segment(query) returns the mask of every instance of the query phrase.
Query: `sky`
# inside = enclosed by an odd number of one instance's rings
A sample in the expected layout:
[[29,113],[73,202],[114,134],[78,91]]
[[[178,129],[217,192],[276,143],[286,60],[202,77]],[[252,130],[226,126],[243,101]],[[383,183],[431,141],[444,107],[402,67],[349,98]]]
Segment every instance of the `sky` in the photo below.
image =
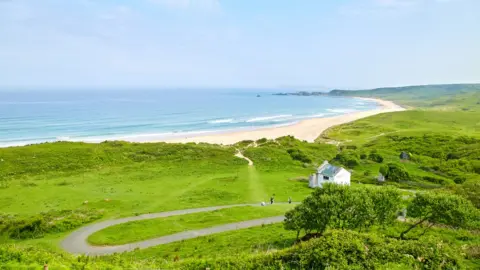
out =
[[0,88],[111,88],[152,87],[157,88],[186,87],[238,88],[318,87],[351,89],[424,84],[461,83],[480,83],[480,0],[475,0],[70,0],[0,0]]

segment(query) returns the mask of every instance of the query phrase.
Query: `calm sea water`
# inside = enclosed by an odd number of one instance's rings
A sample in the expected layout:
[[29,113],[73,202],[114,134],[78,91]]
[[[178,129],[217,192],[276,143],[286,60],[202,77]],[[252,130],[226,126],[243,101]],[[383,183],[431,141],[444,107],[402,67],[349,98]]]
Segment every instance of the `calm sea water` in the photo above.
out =
[[376,108],[377,104],[373,102],[350,98],[283,96],[273,96],[273,92],[254,92],[250,90],[227,90],[223,91],[203,90],[182,90],[132,91],[58,91],[0,92],[0,146],[10,146],[60,140],[83,141],[93,142],[106,140],[121,139],[138,136],[161,136],[170,137],[185,134],[198,134],[221,131],[291,124],[303,119],[318,117],[325,117]]

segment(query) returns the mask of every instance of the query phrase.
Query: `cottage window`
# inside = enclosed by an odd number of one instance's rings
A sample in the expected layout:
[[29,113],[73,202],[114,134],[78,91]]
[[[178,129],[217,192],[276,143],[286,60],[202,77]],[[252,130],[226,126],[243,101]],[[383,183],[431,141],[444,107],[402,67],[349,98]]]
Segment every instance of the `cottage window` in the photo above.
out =
[[323,176],[324,181],[325,180],[329,180],[329,177],[327,176]]

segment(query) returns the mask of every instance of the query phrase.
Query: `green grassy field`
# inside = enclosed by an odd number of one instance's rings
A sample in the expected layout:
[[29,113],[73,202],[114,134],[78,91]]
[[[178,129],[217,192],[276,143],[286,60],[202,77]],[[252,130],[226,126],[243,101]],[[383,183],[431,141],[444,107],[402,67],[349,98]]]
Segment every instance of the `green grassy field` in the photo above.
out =
[[[252,142],[241,142],[234,146],[184,144],[107,142],[99,144],[62,142],[0,149],[0,265],[13,265],[10,269],[18,269],[29,264],[37,266],[48,260],[54,265],[65,265],[59,269],[82,269],[86,265],[92,266],[86,269],[120,269],[127,264],[133,269],[154,268],[160,266],[176,267],[172,260],[208,260],[241,254],[271,257],[270,251],[290,248],[294,244],[295,232],[285,231],[282,224],[271,225],[208,236],[97,259],[74,258],[65,254],[58,245],[64,237],[75,229],[92,222],[161,211],[267,201],[274,194],[277,202],[285,202],[289,196],[295,201],[301,201],[312,192],[308,187],[307,178],[324,159],[347,168],[352,172],[352,185],[375,184],[381,189],[383,185],[393,185],[407,190],[435,190],[435,192],[455,192],[466,186],[472,199],[478,192],[469,188],[480,182],[480,110],[478,110],[478,86],[432,86],[400,89],[393,88],[357,92],[335,92],[336,95],[358,95],[384,98],[417,108],[413,110],[377,115],[329,129],[314,143],[306,143],[287,136],[273,141],[259,140],[258,147],[252,147]],[[94,244],[122,244],[187,230],[283,214],[289,206],[255,208],[249,206],[161,219],[133,222],[111,227],[92,235],[89,240]],[[436,228],[425,236],[459,249],[469,268],[479,266],[479,232],[461,231],[452,228]],[[383,166],[395,163],[409,174],[408,180],[388,180],[379,186],[376,177]],[[392,238],[403,225],[398,224],[388,230],[374,229],[368,233]],[[256,164],[250,167],[245,160],[234,157],[237,147]],[[385,262],[393,268],[405,269],[405,263]],[[399,156],[402,151],[410,154],[410,160],[401,161]],[[402,191],[412,197],[411,191]],[[339,145],[328,144],[335,140]]]
[[225,256],[233,256],[243,254],[259,253],[291,247],[295,240],[295,233],[284,229],[282,224],[268,225],[235,231],[222,233],[159,246],[123,254],[127,258],[134,258],[144,260],[155,258],[161,258],[170,262],[177,256],[182,259],[189,258],[217,258]]
[[222,209],[209,212],[192,214],[130,222],[106,228],[93,234],[88,238],[88,242],[94,245],[116,245],[130,243],[176,233],[184,231],[211,227],[221,224],[225,224],[255,219],[265,217],[282,215],[288,210],[294,207],[293,205],[285,204],[276,204],[263,207],[256,207],[250,206]]
[[[21,175],[17,178],[4,180],[4,188],[0,189],[0,208],[3,212],[12,214],[29,215],[54,209],[67,209],[86,208],[103,209],[106,217],[132,216],[136,214],[206,206],[267,201],[272,194],[276,194],[277,200],[286,201],[289,196],[300,199],[309,193],[305,183],[288,180],[308,173],[307,169],[297,166],[281,171],[267,172],[248,167],[245,161],[234,157],[232,152],[226,149],[228,155],[199,162],[171,161],[144,161],[122,166],[111,165],[74,172],[51,172],[34,175]],[[31,146],[32,156],[36,149],[48,149],[51,145]],[[17,149],[0,149],[0,153],[12,151]],[[92,148],[98,147],[92,144]]]
[[332,90],[329,94],[333,96],[348,96],[369,97],[380,98],[393,101],[401,105],[413,108],[419,108],[439,111],[446,110],[480,111],[480,84],[453,84],[451,85],[431,85],[381,88],[368,90],[347,91],[349,90]]

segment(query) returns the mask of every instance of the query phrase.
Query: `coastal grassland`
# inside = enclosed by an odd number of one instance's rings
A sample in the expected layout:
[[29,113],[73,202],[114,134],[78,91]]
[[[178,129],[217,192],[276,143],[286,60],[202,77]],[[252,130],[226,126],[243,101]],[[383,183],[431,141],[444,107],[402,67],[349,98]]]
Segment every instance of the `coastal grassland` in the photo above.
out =
[[[136,260],[158,260],[168,262],[173,262],[175,258],[191,260],[192,259],[204,259],[209,260],[216,259],[220,259],[231,256],[247,256],[252,254],[256,254],[260,255],[292,247],[295,242],[295,233],[284,229],[282,224],[273,224],[264,226],[217,234],[164,245],[122,254],[121,256],[127,259]],[[458,252],[465,252],[471,255],[472,249],[480,245],[480,237],[478,232],[460,229],[456,229],[437,227],[433,227],[420,237],[423,231],[416,232],[411,236],[411,240],[405,241],[414,244],[413,246],[421,247],[420,243],[415,240],[421,237],[422,241],[436,242],[453,248]],[[394,241],[401,231],[408,227],[405,223],[397,222],[388,228],[375,227],[363,232],[372,237],[387,237],[386,243]],[[466,265],[476,265],[477,260],[465,260]],[[333,230],[326,233],[327,237],[336,231]],[[336,250],[336,247],[331,247],[331,250]],[[344,254],[345,251],[340,251],[340,254]],[[408,267],[402,269],[411,269]],[[371,243],[367,245],[370,247]]]
[[[458,185],[467,182],[475,182],[480,181],[480,113],[467,111],[427,111],[413,110],[409,111],[386,113],[377,115],[346,124],[333,127],[329,129],[320,136],[316,141],[334,141],[340,143],[341,154],[335,159],[337,163],[348,165],[346,161],[351,160],[352,180],[366,183],[376,183],[375,179],[381,168],[394,163],[409,174],[401,180],[386,182],[406,188],[441,188]],[[408,160],[401,160],[400,155],[403,151],[409,154]],[[381,160],[377,160],[371,156],[381,156]]]
[[[412,201],[412,197],[428,189],[434,189],[433,193],[460,194],[478,206],[478,184],[480,180],[480,137],[477,86],[465,87],[452,86],[420,93],[409,89],[382,95],[361,93],[366,96],[384,98],[419,108],[411,111],[381,114],[329,129],[314,143],[306,143],[287,136],[274,140],[260,140],[256,142],[242,142],[231,147],[205,144],[183,144],[107,142],[99,144],[69,143],[64,142],[0,149],[0,196],[1,226],[0,264],[8,269],[37,268],[47,261],[53,269],[143,269],[147,268],[216,269],[249,269],[290,267],[309,268],[332,266],[341,269],[413,269],[426,268],[475,269],[480,267],[480,246],[478,232],[440,224],[428,229],[428,224],[422,225],[405,240],[396,239],[409,224],[397,222],[384,228],[372,227],[362,232],[329,230],[319,239],[295,245],[296,232],[284,230],[283,223],[222,233],[126,253],[93,258],[71,256],[60,251],[59,242],[72,230],[91,222],[146,213],[208,206],[267,201],[274,193],[276,201],[286,201],[289,196],[299,202],[311,193],[306,176],[325,159],[352,170],[352,183],[376,184],[380,190],[386,184],[408,189],[403,192],[406,204]],[[169,218],[168,224],[159,219],[130,224],[132,230],[124,228],[127,224],[109,228],[98,234],[110,234],[114,238],[104,241],[123,241],[116,233],[132,239],[144,239],[177,231],[231,222],[245,218],[277,215],[264,208],[259,209],[238,208]],[[245,160],[233,157],[238,148],[255,163],[249,167]],[[379,185],[375,176],[386,169],[389,177],[385,183]],[[400,152],[408,153],[409,159],[400,160]]]
[[403,134],[410,135],[420,135],[436,133],[439,134],[455,136],[467,136],[480,137],[480,112],[446,111],[428,111],[411,110],[407,111],[380,114],[362,119],[349,123],[333,127],[327,130],[321,135],[319,139],[331,139],[341,141],[352,141],[356,143],[364,143],[388,135],[399,135]]
[[235,148],[200,144],[132,144],[120,142],[111,142],[102,144],[56,143],[0,149],[2,184],[0,191],[0,209],[5,213],[22,215],[26,216],[51,210],[67,210],[85,207],[92,209],[103,209],[105,218],[120,216],[130,216],[135,214],[206,206],[242,203],[254,203],[268,200],[272,194],[276,194],[278,201],[286,201],[289,196],[300,199],[310,192],[304,183],[288,180],[303,174],[309,170],[299,165],[290,165],[293,160],[257,162],[260,168],[263,164],[276,164],[281,170],[267,171],[248,168],[247,162],[234,156]]
[[[33,246],[58,253],[58,243],[67,233],[87,223],[91,222],[135,215],[181,209],[244,203],[259,203],[267,200],[274,194],[276,202],[286,202],[289,196],[295,201],[300,201],[311,192],[306,182],[298,180],[311,172],[311,166],[305,167],[303,163],[295,160],[284,150],[287,158],[280,160],[272,159],[276,154],[267,144],[254,148],[260,153],[254,159],[258,164],[249,167],[245,160],[234,157],[235,147],[201,144],[167,144],[163,143],[137,144],[122,142],[110,142],[95,144],[58,142],[21,147],[4,148],[0,150],[1,181],[0,200],[2,243],[15,243],[21,246]],[[257,217],[272,216],[270,211],[257,209],[249,213]],[[334,156],[337,150],[333,148],[325,148],[323,155]],[[299,141],[297,147],[308,149],[308,144]],[[232,218],[242,218],[246,214],[232,215]],[[73,218],[77,213],[81,215],[82,219]],[[128,231],[134,234],[142,231]]]
[[[69,232],[90,222],[154,212],[210,206],[267,201],[274,193],[276,202],[286,202],[289,196],[295,201],[300,201],[311,192],[303,178],[311,172],[313,165],[298,160],[298,153],[304,153],[299,157],[318,161],[333,157],[338,149],[329,145],[312,145],[289,138],[283,138],[290,143],[288,148],[283,149],[278,142],[268,141],[257,147],[243,150],[252,153],[255,166],[248,166],[245,160],[234,157],[235,147],[201,144],[172,144],[158,143],[138,144],[122,142],[108,142],[96,144],[62,142],[0,149],[1,183],[0,198],[2,245],[13,244],[22,249],[33,250],[44,257],[46,253],[53,258],[65,252],[60,250],[59,243]],[[230,215],[219,213],[204,213],[196,215],[196,220],[178,216],[177,224],[183,223],[182,229],[193,229],[200,225],[228,223],[245,218],[257,218],[283,214],[282,206],[249,210],[245,207]],[[164,235],[172,231],[165,226],[153,234]],[[145,226],[127,233],[133,235],[144,233]],[[35,256],[24,250],[19,253]],[[283,158],[275,158],[280,151]],[[143,267],[148,265],[138,261]]]
[[290,247],[295,243],[295,233],[284,229],[282,223],[278,224],[274,224],[227,232],[182,241],[135,251],[122,254],[122,257],[129,258],[134,258],[140,260],[145,260],[157,258],[171,263],[177,255],[179,259],[195,258],[218,258],[226,256],[235,256],[239,254],[253,254],[282,249]]
[[212,227],[216,225],[256,219],[264,217],[284,215],[287,210],[293,208],[293,205],[285,204],[275,204],[262,207],[244,206],[217,210],[209,212],[184,215],[130,222],[109,227],[93,234],[88,239],[89,243],[95,245],[117,245],[139,241],[190,230]]
[[346,90],[334,90],[328,93],[333,96],[349,96],[364,97],[379,98],[393,101],[403,106],[426,109],[437,110],[451,110],[474,111],[480,111],[480,84],[454,84],[450,85],[430,85],[382,88],[367,90],[348,91]]
[[[346,230],[342,231],[328,231],[322,238],[313,240],[294,246],[295,232],[284,230],[282,223],[222,233],[121,254],[97,257],[75,257],[71,255],[52,252],[38,246],[28,248],[17,245],[1,245],[0,250],[0,263],[7,269],[16,269],[27,266],[39,268],[47,261],[52,269],[153,269],[159,268],[176,269],[204,269],[208,267],[212,269],[260,269],[274,263],[278,268],[280,263],[284,265],[300,263],[306,267],[313,262],[333,265],[344,270],[343,263],[348,263],[348,269],[416,269],[427,266],[436,269],[443,269],[435,266],[453,263],[456,269],[476,269],[480,265],[475,248],[478,244],[478,234],[469,231],[432,227],[421,239],[402,241],[391,237],[403,229],[404,224],[398,223],[387,229],[377,228],[361,233]],[[248,268],[253,262],[254,266]]]

